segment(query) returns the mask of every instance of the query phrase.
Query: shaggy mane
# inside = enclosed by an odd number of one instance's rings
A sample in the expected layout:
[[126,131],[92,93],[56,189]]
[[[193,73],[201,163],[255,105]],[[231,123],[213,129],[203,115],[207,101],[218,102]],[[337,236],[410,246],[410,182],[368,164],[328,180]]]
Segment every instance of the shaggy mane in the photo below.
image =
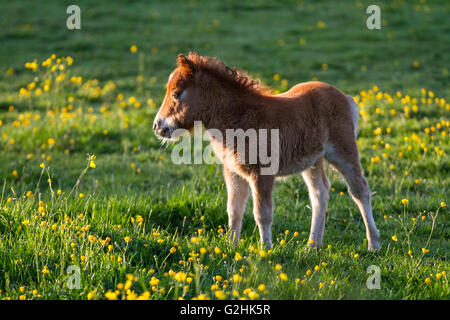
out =
[[191,52],[189,54],[189,58],[198,69],[209,73],[215,77],[228,82],[241,88],[249,91],[253,93],[263,95],[267,95],[271,93],[271,89],[263,84],[257,79],[253,79],[249,74],[242,70],[238,68],[231,68],[227,66],[221,61],[216,59],[217,58],[200,56],[198,54]]

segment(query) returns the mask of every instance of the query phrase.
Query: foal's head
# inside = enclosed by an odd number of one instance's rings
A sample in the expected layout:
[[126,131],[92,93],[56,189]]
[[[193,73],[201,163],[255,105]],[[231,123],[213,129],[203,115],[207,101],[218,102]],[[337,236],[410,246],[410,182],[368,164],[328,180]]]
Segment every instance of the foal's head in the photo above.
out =
[[159,111],[154,121],[153,128],[156,134],[162,138],[169,139],[177,139],[174,135],[174,130],[179,129],[183,129],[190,130],[194,124],[194,120],[199,120],[200,114],[203,104],[202,94],[200,89],[194,80],[197,70],[195,63],[192,59],[192,53],[189,57],[179,54],[177,62],[177,66],[168,79],[166,94]]
[[176,129],[192,130],[195,121],[204,121],[216,114],[219,109],[232,104],[231,100],[238,96],[266,94],[268,89],[239,69],[229,68],[220,61],[213,58],[200,56],[191,52],[188,57],[180,54],[177,61],[177,66],[169,77],[166,94],[160,109],[154,121],[153,128],[155,132],[159,137],[171,140],[178,138]]

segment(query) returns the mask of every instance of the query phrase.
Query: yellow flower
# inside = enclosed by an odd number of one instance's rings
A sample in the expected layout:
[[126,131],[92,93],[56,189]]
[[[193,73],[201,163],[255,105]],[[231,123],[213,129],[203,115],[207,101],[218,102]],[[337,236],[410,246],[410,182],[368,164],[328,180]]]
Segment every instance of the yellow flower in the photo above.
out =
[[320,282],[319,284],[319,288],[323,288],[324,287],[324,283]]
[[315,271],[319,271],[320,270],[320,266],[316,265],[314,268]]
[[409,202],[409,200],[407,199],[402,199],[401,202],[403,205],[407,205]]
[[169,253],[173,253],[172,254],[176,252],[176,248],[172,247],[169,251],[171,252]]
[[149,283],[151,286],[155,286],[159,284],[159,279],[157,279],[157,278],[153,276],[149,282]]
[[219,288],[217,284],[213,284],[211,287],[211,291],[218,290],[218,288]]
[[92,300],[93,299],[95,295],[95,291],[92,291],[87,294],[87,298],[88,300]]
[[422,248],[422,251],[424,254],[429,252],[429,250],[425,248]]
[[105,297],[109,300],[117,300],[117,294],[115,292],[107,291],[109,292],[105,293]]
[[427,277],[425,280],[425,283],[429,284],[430,282],[431,284],[431,279]]
[[181,271],[179,272],[177,272],[174,276],[174,278],[176,281],[183,282],[186,280],[186,273],[185,273]]
[[286,281],[288,280],[288,278],[286,274],[284,273],[280,273],[279,277],[280,277],[281,280]]
[[44,274],[49,274],[49,270],[47,266],[44,266],[41,272]]
[[318,21],[317,24],[317,28],[322,29],[327,28],[327,24],[321,21]]
[[89,165],[91,169],[92,168],[96,168],[96,165],[94,161],[92,160],[91,160]]
[[392,238],[393,241],[396,242],[398,241],[398,239],[396,235],[393,235]]
[[252,290],[248,293],[248,297],[252,300],[257,299],[259,298],[259,294],[256,292]]
[[265,284],[261,284],[258,286],[258,290],[261,292],[265,292],[267,290]]
[[23,286],[19,287],[19,291],[23,293],[24,291],[25,293],[25,288],[26,287]]
[[306,272],[306,275],[309,276],[311,275],[311,271],[309,268]]
[[43,164],[42,162],[40,165],[41,168],[44,168],[45,166],[44,162]]
[[215,294],[216,298],[222,300],[226,298],[226,295],[223,290],[219,290],[215,291]]
[[232,278],[233,280],[233,282],[237,283],[242,281],[242,276],[241,276],[238,274],[234,274]]
[[239,253],[240,252],[236,252],[235,256],[235,260],[238,261],[239,261],[243,258],[242,257]]
[[441,202],[440,205],[442,207],[446,207],[446,203],[445,202]]
[[128,244],[131,240],[132,239],[128,236],[127,235],[124,239]]
[[136,53],[138,49],[139,48],[135,45],[132,45],[130,48],[130,52],[132,53]]
[[83,198],[85,195],[82,193],[80,193],[79,196],[79,198]]

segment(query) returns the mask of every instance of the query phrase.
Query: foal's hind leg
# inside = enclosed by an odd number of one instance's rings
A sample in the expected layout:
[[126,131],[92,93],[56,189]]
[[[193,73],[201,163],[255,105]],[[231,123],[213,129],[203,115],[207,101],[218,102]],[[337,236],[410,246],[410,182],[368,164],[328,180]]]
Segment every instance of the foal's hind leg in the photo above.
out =
[[369,187],[367,182],[361,171],[358,151],[356,143],[354,140],[345,142],[343,138],[340,145],[329,148],[325,155],[325,157],[343,176],[347,184],[349,192],[360,211],[366,228],[366,235],[368,242],[368,250],[378,250],[380,237],[372,215],[371,198]]
[[243,214],[245,210],[245,206],[249,193],[249,186],[247,182],[243,178],[224,167],[224,175],[228,194],[227,209],[229,221],[229,233],[230,239],[234,244],[237,248],[240,238]]
[[303,179],[307,185],[312,209],[312,219],[309,240],[313,240],[312,246],[321,247],[324,233],[326,213],[329,196],[330,184],[325,172],[323,157],[317,161],[316,165],[302,172]]

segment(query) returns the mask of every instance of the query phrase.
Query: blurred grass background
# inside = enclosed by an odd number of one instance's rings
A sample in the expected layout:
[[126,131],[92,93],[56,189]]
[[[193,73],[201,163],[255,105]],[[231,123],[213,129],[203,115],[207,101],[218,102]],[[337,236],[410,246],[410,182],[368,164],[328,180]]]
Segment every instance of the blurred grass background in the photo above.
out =
[[[329,82],[352,94],[376,84],[389,91],[427,87],[433,88],[440,97],[448,95],[449,4],[446,0],[422,1],[377,1],[381,9],[382,30],[370,30],[366,28],[366,9],[372,1],[257,1],[95,1],[81,0],[77,2],[81,9],[81,30],[69,31],[66,27],[66,3],[59,1],[24,1],[4,2],[0,14],[1,68],[14,67],[19,74],[24,62],[35,58],[42,59],[52,53],[62,56],[71,55],[77,62],[74,70],[81,75],[102,80],[114,79],[123,90],[133,90],[137,67],[135,57],[129,54],[129,47],[134,43],[144,55],[144,77],[157,77],[156,83],[144,82],[144,93],[160,98],[162,87],[178,53],[197,52],[202,55],[217,56],[230,66],[238,66],[269,83],[276,72],[291,83],[307,81],[315,77],[322,81]],[[16,89],[17,83],[6,83],[6,90]],[[418,69],[412,66],[416,60],[419,64]],[[329,69],[323,70],[322,65],[327,64]]]

